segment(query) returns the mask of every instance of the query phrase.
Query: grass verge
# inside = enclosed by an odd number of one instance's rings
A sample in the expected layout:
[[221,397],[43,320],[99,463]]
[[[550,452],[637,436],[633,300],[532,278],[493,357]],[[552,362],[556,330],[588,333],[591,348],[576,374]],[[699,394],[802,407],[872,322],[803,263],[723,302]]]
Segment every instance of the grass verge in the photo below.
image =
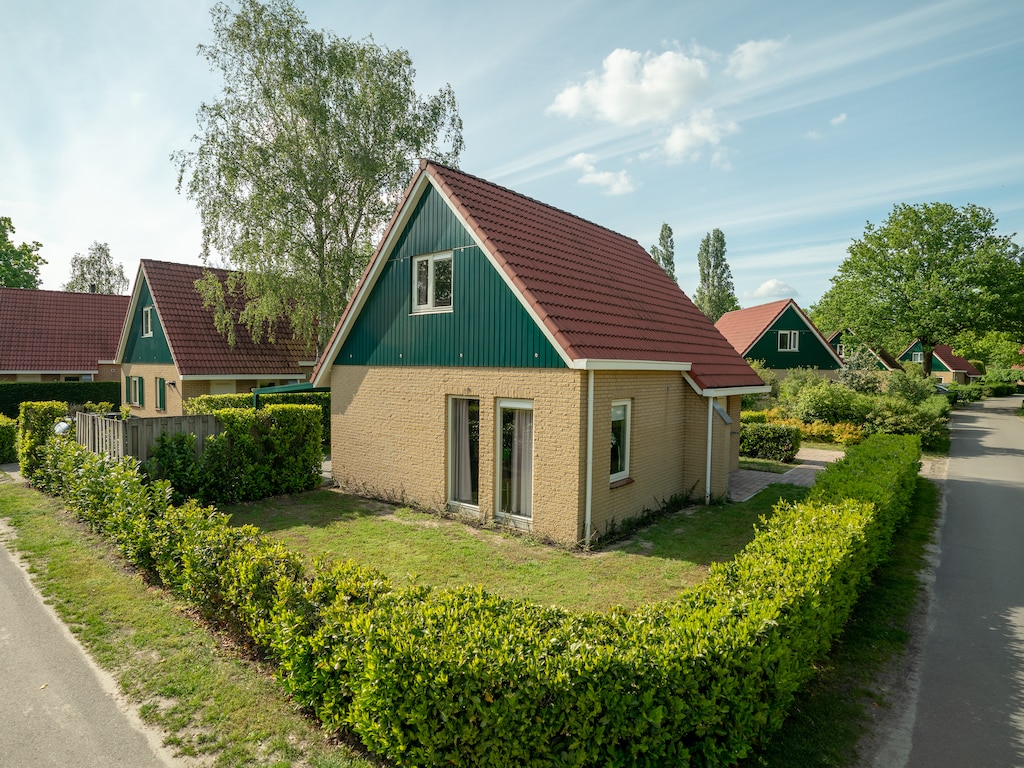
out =
[[926,563],[927,547],[933,538],[939,507],[940,492],[936,484],[919,477],[912,511],[896,537],[890,559],[879,568],[868,591],[862,595],[843,634],[818,669],[816,678],[797,696],[785,725],[758,754],[742,763],[742,768],[819,768],[857,765],[857,744],[870,726],[873,710],[890,706],[874,687],[879,675],[904,652],[909,637],[907,628],[920,596],[921,584],[917,575]]
[[691,508],[658,519],[655,523],[600,551],[587,553],[549,546],[521,534],[473,525],[407,509],[393,508],[329,490],[225,508],[235,525],[253,524],[309,560],[322,557],[334,560],[351,560],[378,568],[397,584],[418,583],[442,588],[477,583],[493,594],[576,610],[606,610],[616,605],[630,608],[649,602],[671,598],[704,579],[711,562],[729,560],[752,539],[757,518],[770,515],[777,501],[802,499],[807,489],[775,484],[745,503]]
[[125,571],[118,556],[102,539],[90,533],[45,495],[4,482],[0,486],[0,518],[7,518],[16,530],[16,538],[10,544],[27,561],[36,584],[99,665],[111,672],[130,701],[137,703],[143,720],[167,733],[165,742],[193,764],[221,768],[240,766],[301,766],[311,768],[368,768],[372,765],[345,747],[328,744],[323,734],[291,706],[269,673],[195,620],[188,608],[162,590],[148,586],[137,573]]

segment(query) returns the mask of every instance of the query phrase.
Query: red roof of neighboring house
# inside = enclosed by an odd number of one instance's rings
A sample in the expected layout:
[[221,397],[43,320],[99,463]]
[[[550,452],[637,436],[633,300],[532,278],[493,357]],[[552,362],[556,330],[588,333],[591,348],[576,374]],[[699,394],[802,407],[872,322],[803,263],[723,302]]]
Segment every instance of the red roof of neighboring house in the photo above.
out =
[[0,373],[63,373],[68,374],[97,373],[99,360],[109,361],[115,358],[122,326],[129,303],[129,296],[5,288],[0,288]]
[[[583,364],[584,360],[691,363],[689,375],[700,390],[760,386],[764,383],[637,241],[555,208],[479,178],[433,162],[423,161],[414,177],[359,285],[357,298],[380,259],[388,257],[383,251],[411,198],[429,181],[446,199],[503,273],[567,360]],[[352,300],[320,365],[337,354],[336,343],[357,300]]]
[[964,372],[970,377],[978,377],[982,376],[981,372],[976,369],[969,361],[962,357],[955,355],[949,345],[941,344],[936,344],[933,350],[933,356],[937,358],[952,372]]
[[[227,270],[143,259],[141,263],[133,298],[133,308],[138,299],[140,278],[145,278],[162,328],[179,374],[183,376],[250,375],[274,376],[289,375],[306,377],[298,362],[312,358],[303,343],[294,339],[290,326],[286,320],[279,320],[273,327],[275,341],[256,342],[245,325],[237,325],[235,347],[229,346],[227,339],[215,326],[213,312],[205,307],[194,283],[210,271],[224,283],[229,274]],[[225,297],[234,310],[240,311],[245,302],[243,295]],[[125,333],[129,330],[126,322]]]
[[775,321],[791,303],[800,311],[792,299],[784,299],[768,303],[744,309],[734,310],[723,315],[716,323],[716,327],[740,355],[745,355],[758,339]]

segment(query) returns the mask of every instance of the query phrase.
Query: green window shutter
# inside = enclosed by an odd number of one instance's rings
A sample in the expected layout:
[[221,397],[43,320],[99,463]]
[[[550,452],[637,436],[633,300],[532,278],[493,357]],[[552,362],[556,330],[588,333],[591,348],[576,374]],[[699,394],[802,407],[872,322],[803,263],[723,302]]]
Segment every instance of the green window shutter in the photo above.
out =
[[139,406],[144,408],[144,379],[141,377],[139,377],[138,382],[138,392]]
[[162,378],[156,378],[157,411],[162,411],[166,410],[165,393],[165,380]]
[[125,376],[125,382],[124,395],[123,400],[125,404],[130,404],[131,400],[131,377]]

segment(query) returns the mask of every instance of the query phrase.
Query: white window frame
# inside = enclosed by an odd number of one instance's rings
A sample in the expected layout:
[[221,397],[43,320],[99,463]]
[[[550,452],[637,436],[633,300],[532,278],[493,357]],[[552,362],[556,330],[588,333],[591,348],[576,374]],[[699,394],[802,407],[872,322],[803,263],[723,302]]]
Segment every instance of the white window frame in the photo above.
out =
[[[477,475],[477,485],[478,501],[475,505],[469,502],[455,500],[455,473],[453,463],[453,458],[455,450],[455,413],[456,401],[476,401],[478,411],[478,419],[481,412],[481,401],[480,397],[464,396],[448,396],[448,403],[448,449],[449,455],[447,479],[448,489],[448,508],[458,511],[465,511],[479,514],[480,510],[479,501],[480,490],[479,481],[479,465]],[[479,433],[478,435],[477,458],[479,463],[480,454]]]
[[917,351],[912,352],[911,358],[911,362],[916,363],[923,363],[923,352]]
[[531,466],[530,503],[531,513],[529,517],[503,511],[501,507],[502,503],[502,489],[501,470],[503,462],[502,452],[503,440],[502,410],[528,410],[535,413],[533,400],[500,398],[496,400],[495,427],[495,469],[494,496],[495,518],[513,527],[529,530],[532,526],[533,518],[532,510],[533,502],[533,488],[535,483],[536,429],[535,421],[533,427],[533,438],[531,442]]
[[142,381],[142,377],[136,376],[130,376],[129,379],[130,383],[129,400],[129,404],[137,407],[142,405],[140,394],[143,388]]
[[152,317],[154,306],[144,306],[142,312],[142,337],[153,337],[153,326]]
[[[778,331],[778,351],[783,352],[795,352],[799,351],[799,330],[792,330],[790,331]],[[786,344],[784,345],[783,339],[786,339]]]
[[845,358],[845,344],[839,343],[836,347],[836,353],[841,357]]
[[[628,399],[623,400],[617,400],[612,402],[609,414],[612,418],[615,408],[624,407],[624,438],[622,470],[615,473],[610,473],[609,482],[614,483],[619,481],[628,479],[630,475],[631,418],[631,409],[632,401]],[[612,419],[610,424],[614,424],[614,419]],[[611,450],[611,443],[608,448]]]
[[[454,260],[452,251],[446,251],[437,253],[419,256],[412,258],[411,305],[413,314],[424,314],[448,312],[453,311],[454,299]],[[437,306],[435,291],[435,275],[437,262],[448,261],[451,269],[452,295],[448,304]],[[419,294],[418,289],[418,281],[419,265],[425,261],[428,265],[427,302],[423,304],[418,303]]]

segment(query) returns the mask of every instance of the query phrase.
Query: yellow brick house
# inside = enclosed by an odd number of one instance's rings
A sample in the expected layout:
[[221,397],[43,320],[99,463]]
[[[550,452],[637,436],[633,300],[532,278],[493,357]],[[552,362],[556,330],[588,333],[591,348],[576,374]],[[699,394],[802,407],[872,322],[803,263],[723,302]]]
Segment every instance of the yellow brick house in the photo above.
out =
[[332,463],[335,480],[350,490],[506,523],[564,543],[589,542],[615,525],[676,495],[706,498],[726,495],[729,471],[737,467],[740,396],[766,390],[758,376],[636,241],[461,171],[424,160],[406,191],[313,376],[313,386],[330,386],[332,394]]
[[[212,311],[204,306],[194,283],[210,271],[225,283],[228,271],[193,265],[144,259],[140,263],[121,333],[116,358],[122,374],[122,403],[130,406],[132,415],[146,417],[183,415],[183,401],[199,395],[247,393],[258,387],[307,381],[315,365],[303,344],[294,338],[286,321],[279,321],[274,330],[275,342],[255,340],[245,326],[237,326],[234,346],[216,327]],[[227,300],[239,304],[243,297],[228,295]]]

